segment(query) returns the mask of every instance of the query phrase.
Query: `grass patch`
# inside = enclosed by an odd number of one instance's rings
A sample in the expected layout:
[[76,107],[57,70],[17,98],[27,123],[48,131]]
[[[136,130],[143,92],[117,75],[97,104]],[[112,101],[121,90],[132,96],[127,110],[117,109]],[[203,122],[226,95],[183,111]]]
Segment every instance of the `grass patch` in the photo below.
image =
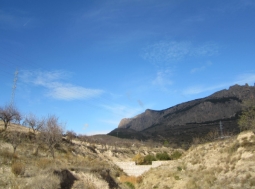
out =
[[45,158],[41,158],[43,159],[39,159],[36,164],[37,164],[38,167],[42,169],[46,169],[46,168],[51,166],[53,162],[53,160],[51,159]]
[[131,189],[135,189],[135,186],[130,182],[125,182],[126,185]]
[[122,175],[121,177],[120,175],[120,182],[123,183],[124,183],[128,182],[133,184],[134,185],[138,183],[141,183],[142,181],[142,177],[140,176],[137,177],[133,176],[126,176]]
[[176,150],[171,154],[170,158],[173,160],[179,159],[182,155],[182,153],[180,151]]

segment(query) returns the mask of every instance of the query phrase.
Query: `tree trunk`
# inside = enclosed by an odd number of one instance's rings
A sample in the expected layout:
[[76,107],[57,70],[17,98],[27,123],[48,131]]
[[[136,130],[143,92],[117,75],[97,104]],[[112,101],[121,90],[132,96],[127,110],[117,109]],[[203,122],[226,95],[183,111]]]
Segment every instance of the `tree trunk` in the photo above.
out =
[[50,147],[50,152],[53,158],[54,159],[55,159],[54,148],[55,147]]
[[4,130],[6,130],[8,125],[8,122],[4,122]]

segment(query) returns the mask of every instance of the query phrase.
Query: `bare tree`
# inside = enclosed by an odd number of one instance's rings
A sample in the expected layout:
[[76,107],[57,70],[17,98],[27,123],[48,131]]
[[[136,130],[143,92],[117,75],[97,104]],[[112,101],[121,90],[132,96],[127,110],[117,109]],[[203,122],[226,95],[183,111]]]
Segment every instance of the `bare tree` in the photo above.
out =
[[27,126],[31,128],[33,130],[34,134],[41,129],[42,129],[43,126],[45,122],[45,119],[43,118],[40,119],[38,118],[33,114],[28,114],[30,115],[26,116],[25,121],[24,119],[23,125]]
[[20,122],[21,118],[21,115],[19,111],[12,105],[7,105],[4,107],[0,107],[0,118],[4,123],[4,130],[6,130],[8,126],[8,124],[11,124],[9,123],[13,121],[17,122]]
[[45,123],[40,134],[40,140],[42,140],[48,147],[53,158],[55,158],[54,149],[55,145],[61,142],[63,133],[64,131],[63,125],[59,123],[58,119],[59,118],[54,115],[49,115],[47,119],[46,118]]
[[8,139],[11,144],[12,145],[14,150],[13,153],[13,157],[14,157],[17,147],[21,144],[22,140],[21,136],[22,137],[20,132],[14,131],[16,132],[12,132],[8,135]]
[[73,131],[71,130],[66,132],[67,139],[68,139],[71,143],[73,139],[77,137],[77,134]]

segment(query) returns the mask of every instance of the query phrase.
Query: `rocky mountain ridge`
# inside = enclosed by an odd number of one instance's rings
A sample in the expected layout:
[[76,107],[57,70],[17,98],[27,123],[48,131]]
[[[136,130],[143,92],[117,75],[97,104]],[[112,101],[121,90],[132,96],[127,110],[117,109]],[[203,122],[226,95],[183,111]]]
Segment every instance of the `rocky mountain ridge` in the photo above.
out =
[[[128,118],[122,119],[117,129],[108,134],[115,135],[117,131],[119,136],[126,135],[122,132],[129,132],[138,133],[144,137],[141,138],[150,138],[154,135],[159,135],[165,138],[174,138],[173,136],[181,135],[185,136],[185,134],[190,135],[189,140],[194,137],[194,133],[198,133],[205,134],[219,127],[219,122],[222,121],[225,126],[225,132],[238,132],[237,120],[241,110],[241,104],[243,100],[255,98],[255,86],[243,85],[245,86],[236,85],[232,86],[227,90],[221,90],[207,97],[186,102],[177,105],[164,110],[157,111],[149,109],[133,118]],[[128,137],[133,137],[129,135]]]

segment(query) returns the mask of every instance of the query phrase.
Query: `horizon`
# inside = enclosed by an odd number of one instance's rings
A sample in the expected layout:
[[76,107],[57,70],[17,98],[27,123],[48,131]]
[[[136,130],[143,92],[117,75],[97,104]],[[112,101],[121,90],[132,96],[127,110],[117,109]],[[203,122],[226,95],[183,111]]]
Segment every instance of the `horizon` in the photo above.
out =
[[10,103],[13,91],[15,71],[18,71],[14,103],[23,115],[33,113],[39,117],[55,114],[66,126],[66,130],[72,130],[78,134],[106,134],[118,127],[119,122],[124,118],[132,118],[148,109],[155,110],[163,110],[181,103],[207,96],[236,84],[254,86],[255,78],[254,60],[255,38],[255,26],[252,22],[255,18],[255,2],[248,0],[235,0],[223,2],[218,0],[211,2],[200,1],[150,0],[133,0],[129,1],[111,0],[106,2],[101,0],[90,2],[72,2],[66,1],[46,2],[41,0],[32,2],[26,0],[21,2],[16,0],[15,3],[7,1],[1,2],[0,15],[0,29],[1,43],[0,47],[1,63],[0,79],[1,84],[0,106]]

